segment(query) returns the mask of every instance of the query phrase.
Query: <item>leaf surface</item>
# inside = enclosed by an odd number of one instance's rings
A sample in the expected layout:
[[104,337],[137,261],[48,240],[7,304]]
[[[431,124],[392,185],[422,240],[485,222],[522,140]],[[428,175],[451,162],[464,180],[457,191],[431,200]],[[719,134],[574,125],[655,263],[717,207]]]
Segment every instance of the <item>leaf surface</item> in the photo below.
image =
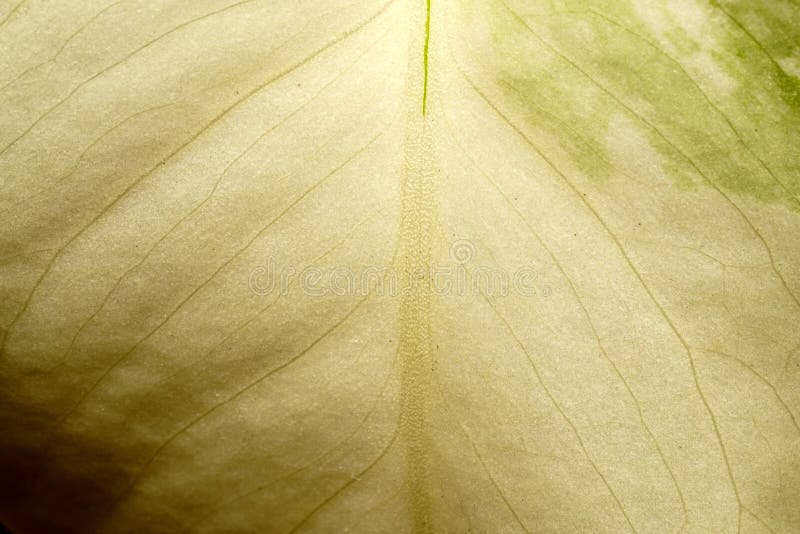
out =
[[5,433],[0,449],[0,519],[18,532],[469,532],[796,532],[800,526],[800,16],[796,1],[652,1],[396,0],[383,2],[145,1],[0,1],[0,419]]

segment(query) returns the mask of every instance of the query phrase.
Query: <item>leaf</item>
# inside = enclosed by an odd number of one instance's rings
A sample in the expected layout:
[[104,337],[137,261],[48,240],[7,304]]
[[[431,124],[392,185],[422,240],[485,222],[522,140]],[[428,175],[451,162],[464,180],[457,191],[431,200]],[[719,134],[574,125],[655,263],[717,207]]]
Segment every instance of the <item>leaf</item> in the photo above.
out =
[[622,2],[501,0],[350,2],[75,1],[58,3],[17,0],[0,3],[0,209],[4,223],[0,240],[0,418],[5,432],[0,451],[0,519],[16,532],[406,532],[793,532],[800,529],[800,155],[800,10],[793,0],[764,3],[688,0]]

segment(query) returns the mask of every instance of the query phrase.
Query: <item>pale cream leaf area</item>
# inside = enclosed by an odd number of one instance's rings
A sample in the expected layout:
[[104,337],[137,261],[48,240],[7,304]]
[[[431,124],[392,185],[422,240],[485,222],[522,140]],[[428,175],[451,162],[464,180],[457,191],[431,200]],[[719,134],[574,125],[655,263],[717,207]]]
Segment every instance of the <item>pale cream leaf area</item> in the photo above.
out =
[[15,533],[504,532],[792,533],[800,531],[800,16],[797,1],[683,0],[374,0],[226,0],[0,0],[0,521]]

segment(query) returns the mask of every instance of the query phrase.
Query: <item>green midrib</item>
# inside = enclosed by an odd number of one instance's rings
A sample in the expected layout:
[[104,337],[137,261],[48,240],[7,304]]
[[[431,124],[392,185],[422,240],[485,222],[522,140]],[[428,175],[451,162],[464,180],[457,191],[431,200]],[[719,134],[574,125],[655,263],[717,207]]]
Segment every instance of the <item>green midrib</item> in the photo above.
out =
[[426,115],[428,84],[428,57],[429,53],[430,31],[431,5],[431,0],[426,0],[426,12],[425,35],[424,47],[423,64],[424,72],[423,87],[422,110],[423,115]]

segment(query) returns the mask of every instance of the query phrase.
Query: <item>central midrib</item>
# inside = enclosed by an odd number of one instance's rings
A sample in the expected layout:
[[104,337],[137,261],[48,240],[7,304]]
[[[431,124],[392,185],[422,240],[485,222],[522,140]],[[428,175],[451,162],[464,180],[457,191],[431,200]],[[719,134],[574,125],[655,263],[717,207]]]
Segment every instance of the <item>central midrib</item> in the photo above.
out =
[[423,57],[423,86],[422,109],[422,114],[425,115],[427,111],[428,76],[429,62],[430,27],[431,13],[431,0],[426,0],[425,36],[424,38]]
[[[433,229],[436,210],[436,186],[438,171],[433,140],[428,119],[428,68],[431,16],[431,0],[426,0],[425,4],[415,2],[411,13],[413,22],[407,99],[408,105],[402,176],[402,203],[396,260],[397,267],[404,279],[399,304],[400,424],[399,432],[404,448],[406,471],[406,484],[414,532],[426,533],[435,531],[431,498],[432,472],[430,453],[432,448],[431,427],[431,411],[437,366],[430,325],[432,292],[429,279],[433,241]],[[418,52],[420,48],[425,52],[420,66]],[[419,106],[419,94],[422,93],[422,115]]]

